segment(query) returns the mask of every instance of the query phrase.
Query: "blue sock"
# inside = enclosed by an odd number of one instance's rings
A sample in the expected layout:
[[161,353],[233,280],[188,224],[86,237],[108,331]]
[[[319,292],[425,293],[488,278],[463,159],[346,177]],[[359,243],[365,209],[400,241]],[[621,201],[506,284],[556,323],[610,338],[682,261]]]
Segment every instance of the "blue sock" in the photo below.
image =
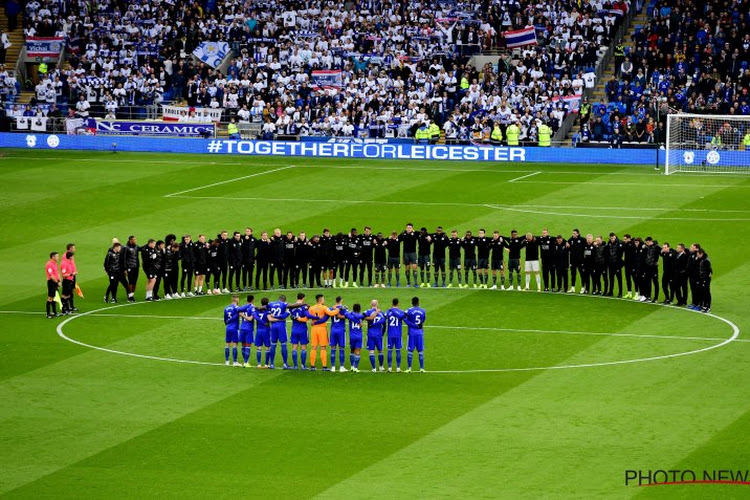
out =
[[[378,356],[379,362],[379,366],[382,367],[383,367],[384,363],[384,355],[381,351]],[[374,362],[373,363],[373,367],[375,367]]]
[[242,349],[242,354],[244,363],[248,363],[250,355],[250,347],[246,346],[243,346]]
[[330,366],[332,369],[335,368],[336,362],[336,348],[332,347],[330,353]]
[[270,356],[270,352],[271,351],[267,350],[265,352],[265,365],[269,365],[270,363],[271,358]]
[[225,347],[225,361],[229,361],[230,348],[229,347]]
[[272,344],[270,347],[270,363],[271,365],[275,365],[275,361],[276,349],[277,345],[276,344]]
[[418,354],[420,366],[420,369],[424,369],[424,355],[422,351],[421,350]]
[[410,369],[412,365],[413,357],[413,351],[408,351],[407,356],[407,360],[408,368]]
[[344,366],[345,356],[345,352],[343,348],[339,348],[339,359],[340,367],[342,367]]
[[393,353],[392,349],[389,349],[387,354],[387,358],[388,366],[390,369],[392,366]]
[[[375,369],[377,368],[375,362],[375,356],[374,354],[370,354],[370,356],[369,356],[372,368]],[[381,357],[382,359],[382,354]]]
[[256,347],[256,354],[257,364],[260,365],[261,363],[261,359],[262,353],[260,348]]
[[396,367],[400,367],[401,365],[401,351],[400,349],[396,349]]
[[359,366],[359,362],[361,358],[361,356],[359,355],[354,355],[354,365],[357,369]]
[[303,367],[306,367],[307,357],[307,353],[306,349],[302,349],[301,354],[301,363]]
[[286,343],[282,343],[281,346],[281,352],[284,365],[288,365],[288,347]]
[[352,366],[354,366],[355,355],[354,354],[350,352],[349,358],[351,367]]
[[237,362],[238,356],[238,352],[237,347],[233,347],[232,350],[233,361],[236,362]]
[[293,349],[292,352],[292,358],[294,367],[297,368],[298,366],[298,356],[297,349]]

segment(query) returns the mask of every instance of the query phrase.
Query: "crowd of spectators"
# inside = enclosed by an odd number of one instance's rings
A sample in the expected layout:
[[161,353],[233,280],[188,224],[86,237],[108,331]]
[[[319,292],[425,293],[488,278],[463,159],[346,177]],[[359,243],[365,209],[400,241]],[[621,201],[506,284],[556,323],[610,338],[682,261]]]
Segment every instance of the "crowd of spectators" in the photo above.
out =
[[[134,109],[152,119],[160,103],[182,102],[189,106],[225,108],[224,120],[234,117],[239,122],[256,122],[265,134],[369,135],[373,136],[412,135],[417,127],[430,119],[456,138],[487,138],[494,122],[521,124],[521,139],[534,137],[536,121],[546,122],[554,131],[577,103],[573,96],[595,85],[594,68],[605,47],[610,44],[629,2],[624,0],[492,1],[447,0],[443,1],[334,0],[222,1],[217,2],[145,0],[30,0],[25,7],[24,26],[26,36],[63,36],[67,38],[69,69],[51,66],[40,78],[35,90],[35,104],[55,105],[83,117],[132,118]],[[539,45],[527,47],[501,60],[499,67],[475,68],[467,63],[472,53],[503,47],[502,32],[534,25]],[[202,41],[228,42],[235,56],[223,72],[191,59],[192,50]],[[339,82],[334,88],[318,88],[313,73],[317,70],[340,70]]]
[[[587,105],[581,114],[583,127],[580,138],[584,141],[603,141],[619,147],[623,142],[646,143],[662,143],[665,139],[666,116],[670,112],[736,115],[750,115],[750,33],[750,2],[737,0],[655,0],[649,7],[650,13],[648,23],[637,27],[632,36],[632,47],[620,53],[614,74],[605,86],[606,101]],[[702,132],[693,135],[700,138],[700,145],[710,145],[713,137],[719,136],[712,144],[721,144],[721,137],[726,135],[723,122],[711,130],[708,121],[698,120],[697,126]],[[738,143],[745,131],[741,127],[735,127],[732,142]]]

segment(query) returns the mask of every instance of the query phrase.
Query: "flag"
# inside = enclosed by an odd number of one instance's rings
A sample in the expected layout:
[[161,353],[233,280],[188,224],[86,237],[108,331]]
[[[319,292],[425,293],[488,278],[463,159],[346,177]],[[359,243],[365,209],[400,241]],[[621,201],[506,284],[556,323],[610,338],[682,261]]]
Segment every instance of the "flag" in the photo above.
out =
[[313,89],[326,88],[339,88],[343,86],[342,77],[342,70],[317,70],[312,72],[312,85]]
[[75,289],[78,296],[83,299],[84,297],[84,295],[81,288],[79,284],[76,284]]
[[510,49],[531,45],[537,45],[537,40],[535,28],[530,26],[519,30],[504,31],[503,36],[506,42],[506,47]]
[[55,293],[54,302],[57,303],[60,308],[61,312],[62,310],[62,304],[61,297],[59,291],[56,291]]
[[193,55],[213,68],[219,67],[230,51],[228,43],[224,42],[201,42],[193,52]]

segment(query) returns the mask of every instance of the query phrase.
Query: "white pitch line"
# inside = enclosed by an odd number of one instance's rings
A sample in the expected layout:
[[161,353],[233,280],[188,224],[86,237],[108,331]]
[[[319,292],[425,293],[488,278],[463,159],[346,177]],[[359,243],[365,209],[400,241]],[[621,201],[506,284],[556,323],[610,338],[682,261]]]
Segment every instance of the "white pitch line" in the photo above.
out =
[[582,214],[541,210],[535,210],[490,204],[485,204],[486,207],[498,210],[503,211],[544,215],[572,217],[589,218],[621,219],[640,220],[646,219],[651,220],[682,221],[693,222],[705,221],[718,222],[732,222],[749,221],[750,218],[707,218],[685,217],[632,216],[605,214]]
[[292,168],[295,168],[295,165],[288,165],[286,166],[277,168],[244,176],[208,184],[185,190],[165,195],[163,197],[176,197],[176,196],[212,187],[230,183],[276,172]]
[[[555,181],[533,180],[527,181],[520,181],[520,183],[565,185],[590,185],[613,186],[629,186],[650,187],[660,189],[676,187],[693,188],[733,188],[746,189],[750,188],[750,184],[727,184],[719,185],[697,184],[656,183],[637,183],[615,182],[576,181]],[[600,174],[592,174],[595,176]]]
[[543,172],[540,171],[535,171],[537,172],[528,173],[530,174],[525,175],[512,179],[506,182],[513,183],[522,179],[528,178],[539,174]]

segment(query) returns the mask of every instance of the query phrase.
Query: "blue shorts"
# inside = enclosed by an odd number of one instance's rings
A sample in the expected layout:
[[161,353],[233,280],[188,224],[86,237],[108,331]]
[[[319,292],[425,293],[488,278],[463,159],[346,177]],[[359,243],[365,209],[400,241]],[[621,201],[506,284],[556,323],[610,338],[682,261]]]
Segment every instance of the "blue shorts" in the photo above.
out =
[[401,349],[402,347],[402,341],[403,341],[402,337],[388,337],[388,349]]
[[363,345],[363,338],[360,334],[359,336],[350,336],[350,349],[361,349]]
[[368,336],[367,345],[367,350],[377,350],[381,352],[383,351],[383,336]]
[[345,332],[331,332],[330,345],[332,347],[339,347],[344,348],[346,343],[345,340],[346,335]]
[[291,333],[291,343],[294,344],[307,345],[309,342],[307,329],[297,332],[293,329]]
[[229,343],[231,342],[235,343],[238,342],[239,332],[237,329],[231,329],[227,328],[225,334],[225,342]]
[[242,329],[241,327],[239,334],[239,342],[243,343],[252,344],[253,342],[253,330],[251,329]]
[[255,343],[256,347],[270,347],[270,332],[266,331],[266,332],[257,331],[255,339]]
[[287,343],[288,339],[286,328],[286,325],[281,324],[283,326],[277,327],[271,326],[270,337],[270,341],[273,345],[278,342],[283,343]]
[[408,335],[408,350],[411,351],[416,350],[420,352],[423,351],[424,343],[424,335]]

